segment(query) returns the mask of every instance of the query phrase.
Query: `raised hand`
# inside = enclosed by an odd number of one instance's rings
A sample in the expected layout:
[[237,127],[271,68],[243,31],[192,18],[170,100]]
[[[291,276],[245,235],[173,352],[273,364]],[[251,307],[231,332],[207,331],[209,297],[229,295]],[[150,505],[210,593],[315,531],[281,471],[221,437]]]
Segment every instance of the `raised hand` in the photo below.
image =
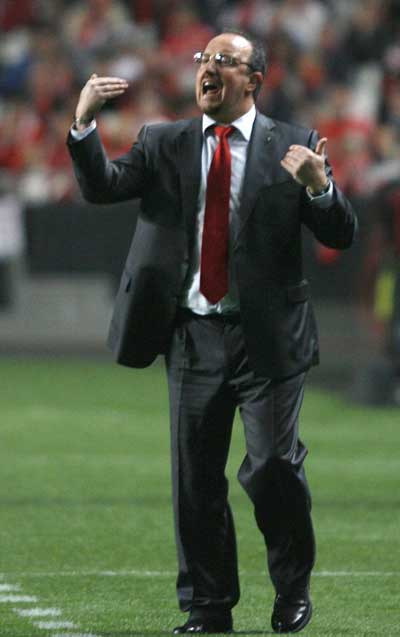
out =
[[325,152],[327,141],[325,137],[319,140],[316,147],[315,152],[307,147],[299,145],[292,145],[285,156],[281,161],[281,165],[288,171],[297,182],[304,186],[308,187],[311,193],[318,193],[324,190],[329,182],[325,172],[325,162],[326,156]]
[[80,93],[80,97],[75,114],[76,118],[86,121],[90,121],[102,107],[107,100],[117,97],[123,94],[128,87],[127,81],[121,78],[113,77],[98,77],[97,74],[92,74]]

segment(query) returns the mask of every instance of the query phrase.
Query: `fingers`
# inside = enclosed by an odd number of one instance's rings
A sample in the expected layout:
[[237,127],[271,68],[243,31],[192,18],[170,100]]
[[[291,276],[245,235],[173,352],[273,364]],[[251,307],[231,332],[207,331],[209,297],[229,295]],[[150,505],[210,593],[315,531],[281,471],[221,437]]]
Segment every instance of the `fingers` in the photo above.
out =
[[94,80],[94,84],[99,86],[112,85],[123,85],[128,86],[128,83],[125,79],[117,77],[99,77],[95,74],[93,74],[90,79],[90,80]]
[[282,159],[281,164],[291,175],[295,177],[297,172],[301,166],[307,159],[311,153],[308,148],[296,145],[292,145],[289,149],[284,158]]
[[[300,158],[301,157],[312,156],[313,152],[309,147],[294,144],[289,147],[288,154],[292,154]],[[326,147],[328,139],[325,137],[319,139],[314,153],[320,156],[325,156],[326,152]]]
[[297,181],[297,179],[298,163],[293,160],[294,159],[288,158],[287,156],[283,159],[282,159],[280,163],[283,168]]
[[129,86],[125,79],[118,77],[100,77],[94,72],[90,77],[81,91],[76,111],[76,118],[85,117],[89,116],[93,117],[102,107],[107,100],[119,97],[125,93]]
[[312,151],[305,147],[296,145],[292,145],[287,152],[286,157],[289,158],[293,159],[297,161],[302,161],[306,159],[311,156]]
[[311,149],[306,146],[298,145],[295,144],[290,146],[288,151],[286,153],[290,155],[298,158],[299,159],[307,158],[307,157],[311,158],[314,154],[314,153]]
[[98,96],[102,98],[107,99],[121,95],[125,92],[125,88],[121,89],[111,88],[103,88],[105,89],[98,90]]
[[321,156],[325,156],[326,155],[326,151],[325,151],[327,143],[327,141],[328,141],[326,137],[324,137],[319,140],[318,141],[315,151],[315,153]]
[[282,165],[287,169],[292,168],[290,169],[296,170],[299,164],[298,163],[295,159],[291,158],[290,156],[286,155],[281,161],[281,165]]
[[108,99],[122,94],[126,91],[128,87],[128,83],[125,79],[116,77],[98,77],[97,74],[92,74],[90,78],[88,83],[91,89],[93,89],[98,96],[104,99]]
[[316,184],[315,190],[320,190],[319,185],[326,182],[325,167],[325,157],[324,153],[326,145],[327,138],[322,138],[317,145],[316,152],[312,151],[309,147],[296,144],[291,145],[281,162],[281,166],[299,183],[305,186],[312,186]]
[[325,150],[327,142],[327,138],[323,138],[318,141],[315,152],[308,147],[294,144],[290,146],[284,158],[288,165],[300,167],[303,165],[310,165],[324,163],[325,159]]

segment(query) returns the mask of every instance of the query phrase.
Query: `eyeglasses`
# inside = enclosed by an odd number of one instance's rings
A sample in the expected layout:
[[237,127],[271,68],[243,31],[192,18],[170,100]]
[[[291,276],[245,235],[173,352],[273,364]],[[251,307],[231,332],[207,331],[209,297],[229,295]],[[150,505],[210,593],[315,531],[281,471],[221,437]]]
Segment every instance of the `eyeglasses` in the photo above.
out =
[[206,64],[212,59],[214,59],[215,65],[222,67],[236,67],[243,64],[254,70],[254,67],[250,64],[246,62],[239,60],[233,56],[226,54],[218,52],[212,55],[207,53],[201,52],[196,52],[193,57],[195,63],[199,65]]

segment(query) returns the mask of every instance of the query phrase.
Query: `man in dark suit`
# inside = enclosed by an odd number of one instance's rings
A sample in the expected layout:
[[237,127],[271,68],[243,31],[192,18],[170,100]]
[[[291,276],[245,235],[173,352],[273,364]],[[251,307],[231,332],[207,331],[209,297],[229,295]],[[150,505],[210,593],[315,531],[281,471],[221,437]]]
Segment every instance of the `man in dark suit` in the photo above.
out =
[[197,63],[196,95],[202,118],[145,126],[128,154],[109,162],[92,119],[107,99],[120,95],[128,88],[124,79],[91,77],[81,93],[68,143],[82,194],[91,202],[108,203],[139,197],[142,206],[116,300],[109,341],[119,363],[134,367],[148,366],[158,354],[165,354],[170,396],[174,512],[179,565],[177,588],[180,610],[190,612],[187,622],[173,630],[175,634],[232,632],[232,609],[239,599],[236,547],[225,469],[235,409],[239,408],[245,428],[246,454],[237,476],[254,504],[256,522],[266,542],[269,572],[276,592],[271,624],[275,632],[298,632],[310,621],[312,609],[309,594],[310,576],[316,552],[310,511],[311,501],[303,466],[307,450],[298,437],[298,418],[303,396],[306,370],[318,362],[318,339],[308,286],[302,272],[301,229],[306,225],[323,244],[340,250],[351,246],[357,222],[351,206],[334,183],[324,150],[327,139],[318,140],[317,132],[271,120],[256,111],[254,103],[265,73],[265,53],[260,45],[247,36],[228,31],[212,39],[204,51],[194,55]]

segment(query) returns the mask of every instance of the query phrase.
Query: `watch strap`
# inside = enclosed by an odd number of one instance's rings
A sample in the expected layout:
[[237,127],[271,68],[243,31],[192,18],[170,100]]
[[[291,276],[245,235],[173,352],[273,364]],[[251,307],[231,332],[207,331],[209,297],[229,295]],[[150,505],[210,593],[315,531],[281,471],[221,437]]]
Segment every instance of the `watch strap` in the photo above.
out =
[[328,182],[324,189],[322,191],[316,192],[317,193],[311,191],[309,187],[307,187],[307,192],[310,198],[312,199],[326,195],[329,191],[331,186],[331,182],[328,178]]
[[78,126],[83,126],[88,127],[94,119],[93,116],[89,116],[83,117],[78,117],[74,116],[73,120],[72,125],[76,130]]

